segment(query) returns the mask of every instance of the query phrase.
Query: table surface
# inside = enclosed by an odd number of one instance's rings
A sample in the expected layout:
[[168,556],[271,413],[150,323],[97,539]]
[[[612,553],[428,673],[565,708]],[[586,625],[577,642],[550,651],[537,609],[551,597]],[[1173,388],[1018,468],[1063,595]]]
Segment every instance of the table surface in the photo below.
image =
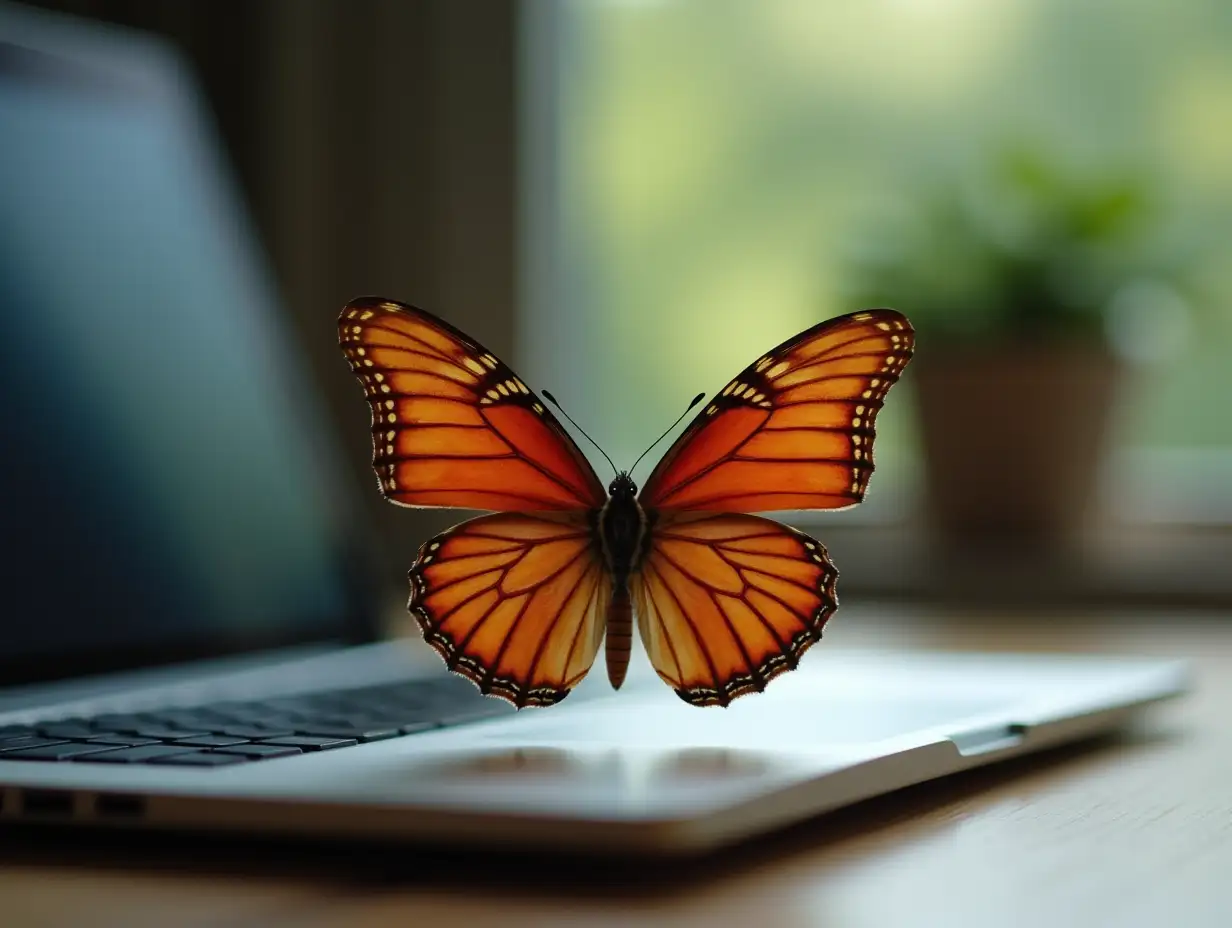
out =
[[880,926],[900,925],[1232,926],[1232,736],[1224,714],[1232,704],[1232,618],[1159,614],[1136,616],[1053,614],[968,617],[882,610],[835,625],[824,647],[894,645],[979,650],[1118,652],[1189,658],[1195,670],[1195,692],[1155,709],[1125,733],[925,784],[862,804],[701,860],[652,865],[331,845],[310,846],[193,838],[15,831],[0,836],[0,924],[13,925],[341,926],[627,924]]

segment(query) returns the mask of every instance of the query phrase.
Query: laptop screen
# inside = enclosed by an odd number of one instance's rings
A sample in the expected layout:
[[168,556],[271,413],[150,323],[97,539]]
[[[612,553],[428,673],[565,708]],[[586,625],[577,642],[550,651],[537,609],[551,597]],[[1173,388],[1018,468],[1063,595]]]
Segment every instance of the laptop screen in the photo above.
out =
[[0,17],[0,403],[0,479],[5,504],[0,519],[0,684],[344,635],[358,608],[347,569],[347,511],[318,414],[307,401],[310,386],[300,374],[243,217],[173,59],[155,46],[153,80],[133,81],[6,38]]

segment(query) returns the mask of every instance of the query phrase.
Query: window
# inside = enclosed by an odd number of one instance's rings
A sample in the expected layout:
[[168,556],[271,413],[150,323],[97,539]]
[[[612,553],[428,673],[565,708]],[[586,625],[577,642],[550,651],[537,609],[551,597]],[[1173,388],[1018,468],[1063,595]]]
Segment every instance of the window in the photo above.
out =
[[[1219,0],[1161,4],[1140,0],[1076,5],[1057,0],[986,4],[968,0],[873,0],[860,4],[678,0],[544,0],[525,5],[523,167],[526,232],[519,354],[622,466],[627,466],[698,391],[718,388],[757,353],[820,319],[861,307],[848,302],[847,274],[861,234],[928,187],[976,170],[998,145],[1028,143],[1086,171],[1136,169],[1152,179],[1162,210],[1157,239],[1166,253],[1184,258],[1186,277],[1163,300],[1172,312],[1134,317],[1113,332],[1139,361],[1136,386],[1120,420],[1103,494],[1110,536],[1129,525],[1150,540],[1136,548],[1123,537],[1104,549],[1103,562],[1120,565],[1109,584],[1127,595],[1157,576],[1188,590],[1189,580],[1168,565],[1195,563],[1192,552],[1213,550],[1198,526],[1232,526],[1232,420],[1218,398],[1232,396],[1232,264],[1220,255],[1232,234],[1232,24]],[[860,527],[919,526],[918,442],[909,382],[899,387],[879,424],[877,479],[863,507],[823,518],[866,539],[869,560],[885,559],[885,535],[859,535]],[[918,555],[922,540],[901,544]]]
[[[873,0],[860,4],[675,0],[559,0],[529,5],[526,173],[530,230],[523,355],[621,465],[632,461],[697,391],[715,389],[759,352],[819,319],[861,307],[847,302],[845,275],[862,228],[930,185],[976,170],[998,145],[1026,141],[1073,165],[1146,170],[1164,204],[1158,239],[1186,259],[1185,284],[1171,292],[1173,314],[1148,320],[1135,394],[1122,419],[1105,493],[1113,518],[1135,522],[1232,522],[1232,416],[1220,413],[1218,399],[1232,394],[1232,267],[1219,245],[1232,237],[1232,25],[1219,0],[1161,4],[1138,0],[1078,5],[1052,0],[989,4],[968,0]],[[867,503],[849,515],[854,522],[911,518],[917,445],[908,383],[888,405],[878,441],[879,474]]]

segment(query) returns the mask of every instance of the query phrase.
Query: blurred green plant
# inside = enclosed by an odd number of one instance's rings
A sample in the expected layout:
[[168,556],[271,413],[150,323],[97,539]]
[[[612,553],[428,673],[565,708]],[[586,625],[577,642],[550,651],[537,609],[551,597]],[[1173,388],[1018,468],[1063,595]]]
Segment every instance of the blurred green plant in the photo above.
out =
[[1129,282],[1143,277],[1175,284],[1175,275],[1153,250],[1160,217],[1159,197],[1146,180],[1130,171],[1102,171],[1093,177],[1068,168],[1037,150],[1019,146],[989,160],[985,170],[956,183],[929,185],[920,199],[856,234],[849,260],[846,297],[852,306],[892,306],[908,313],[919,330],[937,343],[1102,341],[1106,332],[1106,314],[1117,293]]

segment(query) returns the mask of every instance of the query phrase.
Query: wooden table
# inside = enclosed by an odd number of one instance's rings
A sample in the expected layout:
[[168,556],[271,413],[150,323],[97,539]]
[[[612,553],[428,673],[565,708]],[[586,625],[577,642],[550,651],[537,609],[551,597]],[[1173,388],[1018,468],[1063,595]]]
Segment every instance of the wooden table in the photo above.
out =
[[17,832],[0,836],[0,926],[380,926],[596,924],[867,926],[922,925],[969,926],[1232,926],[1232,663],[1232,618],[1160,615],[1133,618],[1065,615],[942,617],[920,613],[869,616],[852,609],[823,646],[838,647],[878,643],[975,649],[1119,651],[1191,658],[1196,671],[1196,693],[1157,709],[1130,733],[906,790],[751,843],[714,858],[667,866],[451,854],[434,851],[291,845],[179,838]]

